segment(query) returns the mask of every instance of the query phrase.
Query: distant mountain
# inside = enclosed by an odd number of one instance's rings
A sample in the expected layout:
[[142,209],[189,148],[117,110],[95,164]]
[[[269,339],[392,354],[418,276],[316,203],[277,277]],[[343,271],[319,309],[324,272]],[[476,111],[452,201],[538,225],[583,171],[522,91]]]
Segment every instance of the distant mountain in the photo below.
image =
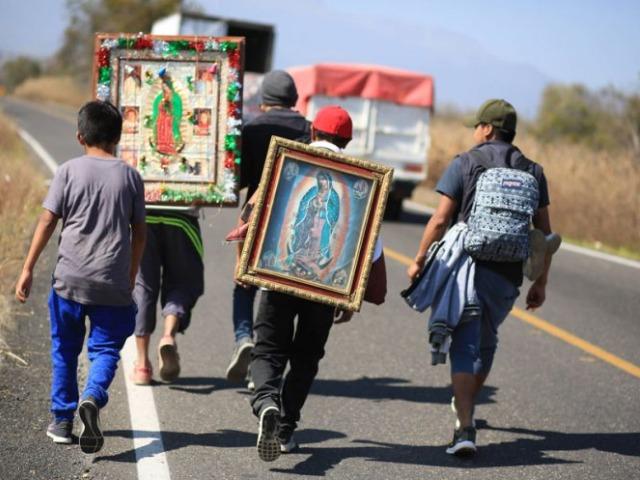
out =
[[[332,23],[332,34],[317,34],[330,19],[321,19],[313,25],[298,23],[289,23],[278,26],[276,50],[276,65],[282,66],[329,61],[381,64],[431,74],[435,78],[436,110],[439,102],[455,105],[463,109],[475,108],[487,98],[500,97],[509,99],[524,116],[532,117],[536,112],[541,92],[551,79],[530,65],[507,62],[485,51],[472,39],[444,30],[427,29],[394,23],[366,23],[357,19],[334,19]],[[346,32],[344,36],[334,34],[341,31]]]
[[266,2],[258,0],[239,0],[235,2],[216,1],[207,3],[207,13],[212,15],[275,24],[276,36],[274,67],[279,68],[323,62],[370,63],[406,69],[433,75],[435,82],[436,104],[452,104],[461,109],[474,109],[485,99],[492,97],[506,98],[527,118],[535,115],[542,91],[552,79],[530,65],[506,61],[488,51],[474,39],[447,30],[408,24],[369,16],[364,12],[360,15],[337,15],[317,0],[281,0]]

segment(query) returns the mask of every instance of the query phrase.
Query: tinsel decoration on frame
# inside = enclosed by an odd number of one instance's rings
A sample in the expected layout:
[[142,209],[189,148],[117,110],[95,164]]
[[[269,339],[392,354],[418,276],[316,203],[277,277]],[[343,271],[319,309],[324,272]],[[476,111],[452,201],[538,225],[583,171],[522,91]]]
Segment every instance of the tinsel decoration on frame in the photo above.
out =
[[[116,98],[117,70],[118,61],[122,59],[179,61],[204,62],[211,63],[206,70],[213,77],[224,75],[224,90],[220,91],[222,120],[218,125],[219,130],[224,128],[217,151],[223,158],[215,161],[221,170],[217,175],[216,182],[210,181],[191,189],[183,183],[177,188],[172,183],[152,181],[145,186],[147,202],[182,204],[196,203],[215,204],[232,204],[237,203],[238,175],[241,158],[242,92],[241,74],[242,64],[242,51],[240,43],[222,38],[207,37],[161,38],[140,33],[136,35],[124,34],[98,34],[95,56],[95,98],[105,101],[112,101]],[[161,78],[169,85],[169,81],[157,72],[146,69],[138,74],[139,81],[149,89]],[[147,129],[157,121],[156,116],[139,111],[140,125]],[[226,65],[222,70],[216,61],[200,60],[200,56],[218,52]],[[197,77],[189,75],[184,82],[187,90],[195,95]],[[184,114],[188,124],[196,127],[197,119],[196,112],[189,109]],[[149,162],[143,156],[138,162],[138,169],[144,174]],[[182,157],[183,162],[179,167],[183,173],[187,171],[186,158]]]

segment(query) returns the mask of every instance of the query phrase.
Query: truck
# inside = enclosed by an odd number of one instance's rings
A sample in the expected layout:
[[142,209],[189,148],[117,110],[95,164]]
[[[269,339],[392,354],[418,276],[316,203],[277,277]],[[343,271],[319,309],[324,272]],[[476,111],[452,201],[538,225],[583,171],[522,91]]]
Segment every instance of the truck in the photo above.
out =
[[386,218],[397,219],[402,211],[403,199],[410,197],[415,187],[426,179],[430,143],[429,124],[433,111],[434,89],[432,76],[376,65],[336,64],[318,64],[310,66],[298,67],[287,69],[295,81],[299,96],[296,108],[310,120],[320,108],[337,103],[349,112],[353,121],[353,138],[345,150],[346,154],[371,160],[394,168],[393,182],[387,203]]

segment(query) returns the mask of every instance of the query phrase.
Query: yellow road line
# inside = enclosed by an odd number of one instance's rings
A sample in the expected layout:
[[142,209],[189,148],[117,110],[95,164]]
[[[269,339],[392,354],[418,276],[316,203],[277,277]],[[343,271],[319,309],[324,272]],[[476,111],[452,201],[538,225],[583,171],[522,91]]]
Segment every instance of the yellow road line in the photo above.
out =
[[413,259],[407,256],[388,248],[389,247],[385,247],[384,252],[385,256],[393,259],[407,266],[411,265],[413,263]]
[[[591,355],[605,362],[640,379],[640,368],[632,363],[625,360],[609,352],[578,337],[571,333],[519,308],[515,307],[511,310],[511,314],[520,320],[582,350]],[[413,259],[407,256],[388,248],[384,248],[384,255],[407,266],[413,262]]]

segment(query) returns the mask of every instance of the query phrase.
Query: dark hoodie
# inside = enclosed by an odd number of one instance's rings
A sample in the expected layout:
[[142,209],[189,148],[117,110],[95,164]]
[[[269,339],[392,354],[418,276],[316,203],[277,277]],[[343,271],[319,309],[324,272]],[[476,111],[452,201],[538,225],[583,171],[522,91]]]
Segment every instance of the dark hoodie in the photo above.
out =
[[246,199],[249,199],[256,190],[260,181],[265,160],[271,138],[274,135],[301,142],[306,143],[310,140],[310,124],[299,112],[286,108],[275,108],[263,113],[244,125],[242,135],[241,188],[248,187]]

